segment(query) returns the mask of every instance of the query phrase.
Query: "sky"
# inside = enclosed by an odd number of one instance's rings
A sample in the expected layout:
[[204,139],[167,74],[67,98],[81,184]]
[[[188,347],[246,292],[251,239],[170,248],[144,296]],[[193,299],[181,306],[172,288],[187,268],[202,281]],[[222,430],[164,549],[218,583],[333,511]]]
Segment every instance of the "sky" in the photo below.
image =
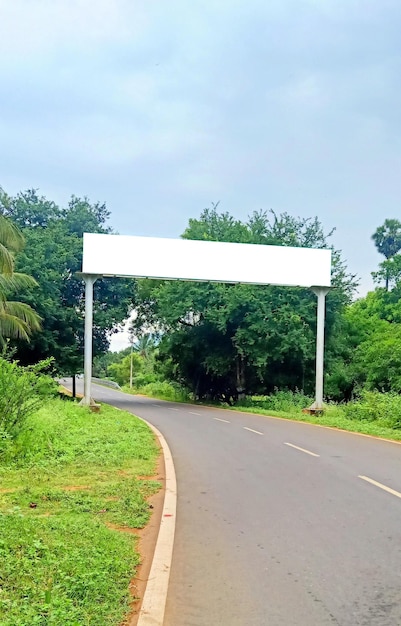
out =
[[360,278],[360,296],[374,287],[370,274],[381,260],[371,240],[372,232],[388,218],[401,219],[401,4],[400,0],[151,0],[0,0],[0,186],[11,195],[32,187],[62,206],[75,194],[106,203],[111,214],[110,225],[121,234],[179,238],[191,218],[199,217],[202,210],[219,201],[219,208],[244,221],[254,211],[271,209],[302,217],[318,217],[327,232],[336,227],[332,242],[341,251],[350,271]]

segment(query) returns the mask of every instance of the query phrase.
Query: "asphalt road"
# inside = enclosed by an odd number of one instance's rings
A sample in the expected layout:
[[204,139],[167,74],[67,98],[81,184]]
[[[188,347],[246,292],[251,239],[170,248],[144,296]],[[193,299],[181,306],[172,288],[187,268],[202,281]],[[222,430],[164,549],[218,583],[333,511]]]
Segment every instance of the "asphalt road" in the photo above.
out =
[[259,416],[131,396],[95,385],[92,392],[95,398],[128,410],[148,420],[163,433],[173,454],[178,482],[178,502],[176,536],[165,623],[169,626],[401,626],[401,445],[309,425]]

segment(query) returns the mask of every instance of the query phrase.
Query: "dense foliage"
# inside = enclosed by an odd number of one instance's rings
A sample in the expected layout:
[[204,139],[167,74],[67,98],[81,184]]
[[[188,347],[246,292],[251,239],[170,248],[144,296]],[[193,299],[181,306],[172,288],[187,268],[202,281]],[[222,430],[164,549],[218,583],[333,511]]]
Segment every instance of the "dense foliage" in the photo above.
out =
[[[202,283],[140,281],[138,298],[138,315],[133,327],[140,331],[150,327],[159,328],[162,338],[159,349],[159,359],[164,365],[164,375],[187,387],[199,398],[209,397],[229,400],[241,397],[244,393],[267,392],[276,388],[304,389],[307,393],[313,389],[316,327],[316,296],[309,290],[282,287]],[[220,214],[213,208],[202,213],[199,219],[191,219],[182,237],[201,240],[324,248],[329,246],[330,233],[326,236],[318,219],[297,219],[286,214],[278,215],[261,212],[253,214],[245,224],[226,213]],[[333,250],[333,288],[327,298],[327,360],[336,352],[337,332],[342,311],[350,301],[355,285],[354,277],[348,273],[338,251]]]
[[[107,224],[109,214],[104,204],[94,203],[73,196],[66,208],[62,208],[31,190],[12,197],[0,190],[0,213],[10,219],[21,230],[26,241],[25,248],[16,259],[16,268],[33,276],[38,283],[36,287],[28,286],[19,296],[23,302],[32,306],[42,319],[42,331],[34,333],[29,344],[18,342],[17,347],[17,358],[23,363],[33,363],[50,356],[54,357],[57,372],[71,374],[82,370],[84,300],[84,283],[74,274],[82,269],[82,240],[83,232],[111,233],[111,229]],[[100,279],[95,283],[94,310],[94,353],[107,352],[110,336],[127,317],[133,306],[135,293],[135,281],[119,279]]]

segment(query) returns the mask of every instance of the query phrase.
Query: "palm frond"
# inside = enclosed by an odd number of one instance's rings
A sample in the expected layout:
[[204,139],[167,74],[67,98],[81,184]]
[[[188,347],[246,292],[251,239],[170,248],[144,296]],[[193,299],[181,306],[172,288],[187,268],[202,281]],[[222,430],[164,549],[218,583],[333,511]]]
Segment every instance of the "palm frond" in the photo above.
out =
[[0,273],[0,298],[7,293],[17,291],[21,289],[24,289],[37,286],[36,280],[32,277],[28,275],[21,273],[15,272],[11,275],[5,275]]
[[28,325],[25,321],[3,311],[0,311],[0,331],[1,343],[4,344],[4,339],[6,338],[23,339],[29,342],[29,329]]
[[14,259],[13,255],[10,251],[1,241],[1,236],[0,239],[0,272],[5,275],[8,276],[12,275],[14,268]]
[[23,249],[25,242],[24,236],[17,226],[9,219],[2,215],[0,215],[0,241],[2,245],[8,249],[13,252],[17,252]]
[[27,304],[15,301],[8,301],[7,296],[37,285],[35,279],[23,273],[14,272],[14,254],[22,249],[24,245],[24,238],[20,230],[8,219],[0,214],[0,344],[4,344],[5,338],[16,338],[29,340],[29,335],[33,332],[40,329],[40,323],[41,319],[35,311]]
[[3,305],[4,309],[4,313],[17,319],[27,325],[28,330],[27,331],[29,335],[32,332],[40,329],[41,325],[41,318],[28,304],[19,302],[11,301],[6,301]]

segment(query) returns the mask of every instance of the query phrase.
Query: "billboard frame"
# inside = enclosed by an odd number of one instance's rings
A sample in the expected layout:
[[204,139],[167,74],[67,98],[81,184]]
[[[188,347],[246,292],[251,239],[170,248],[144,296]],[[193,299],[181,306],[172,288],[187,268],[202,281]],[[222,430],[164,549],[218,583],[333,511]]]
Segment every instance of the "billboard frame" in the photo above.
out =
[[327,294],[331,284],[331,250],[319,249],[190,240],[154,238],[104,234],[84,233],[82,273],[76,274],[85,281],[84,379],[84,397],[81,404],[89,406],[95,404],[91,396],[93,329],[93,285],[99,277],[155,278],[169,280],[206,281],[264,285],[299,286],[310,288],[317,296],[316,370],[315,391],[315,401],[308,410],[312,412],[321,412],[323,408],[325,304]]

